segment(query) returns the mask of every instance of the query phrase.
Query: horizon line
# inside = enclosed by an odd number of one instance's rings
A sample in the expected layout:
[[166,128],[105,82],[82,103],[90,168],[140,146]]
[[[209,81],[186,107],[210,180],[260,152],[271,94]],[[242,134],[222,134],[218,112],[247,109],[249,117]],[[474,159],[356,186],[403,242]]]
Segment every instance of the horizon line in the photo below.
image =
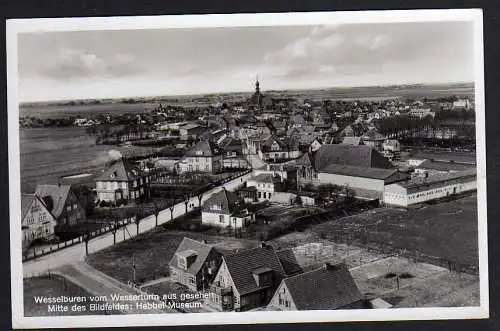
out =
[[[210,96],[240,93],[246,93],[250,94],[256,91],[242,90],[236,90],[234,91],[224,91],[202,92],[178,94],[152,95],[120,96],[110,97],[95,97],[81,98],[59,99],[32,100],[28,101],[19,101],[19,105],[24,105],[38,103],[51,103],[60,102],[83,101],[106,100],[116,100],[150,98],[160,98],[171,97],[171,98],[180,97]],[[363,85],[341,86],[337,85],[321,87],[305,88],[277,89],[261,90],[262,93],[269,92],[278,92],[309,91],[328,89],[340,89],[363,88],[390,87],[404,86],[433,85],[446,85],[469,84],[475,85],[475,81],[455,81],[451,82],[431,82],[409,83],[382,84],[372,85]]]

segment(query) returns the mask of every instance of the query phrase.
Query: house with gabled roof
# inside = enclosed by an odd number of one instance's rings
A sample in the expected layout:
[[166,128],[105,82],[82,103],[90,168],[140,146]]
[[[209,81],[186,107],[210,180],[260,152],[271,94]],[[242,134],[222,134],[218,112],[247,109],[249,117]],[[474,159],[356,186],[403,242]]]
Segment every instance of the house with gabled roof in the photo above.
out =
[[47,209],[55,218],[59,224],[72,225],[85,221],[86,217],[86,213],[72,189],[70,185],[60,185],[43,184],[37,186],[35,190],[35,194],[42,199]]
[[332,184],[348,188],[354,190],[356,196],[367,198],[382,198],[385,185],[406,179],[410,176],[400,172],[383,156],[371,147],[362,145],[360,146],[355,146],[340,144],[324,144],[315,153],[308,153],[296,161],[297,173],[297,184],[300,188],[307,184],[317,185],[324,184]]
[[22,249],[25,250],[36,240],[49,240],[55,237],[55,227],[57,224],[55,217],[51,214],[44,202],[40,197],[35,194],[21,194],[21,218],[22,240]]
[[246,204],[244,202],[236,193],[224,189],[214,194],[204,202],[202,210],[202,224],[220,227],[226,227],[241,228],[247,226],[255,221],[255,213],[249,211]]
[[384,142],[387,138],[381,134],[375,129],[371,129],[361,136],[361,139],[365,145],[372,147],[378,151],[382,151],[382,146]]
[[278,160],[284,160],[297,158],[301,155],[300,146],[299,140],[292,136],[290,137],[283,138],[275,136],[271,136],[266,140],[262,142],[258,151],[259,156],[265,161]]
[[247,180],[247,187],[255,187],[257,191],[257,197],[258,201],[270,200],[273,195],[277,192],[281,192],[283,187],[281,178],[278,174],[262,173],[256,176],[251,178]]
[[314,270],[289,277],[283,279],[276,291],[268,306],[269,310],[282,310],[286,311],[295,310],[323,310],[346,309],[356,309],[363,308],[363,298],[346,265],[342,263],[335,265],[326,263],[321,267]]
[[260,247],[240,251],[223,256],[221,265],[210,288],[211,294],[209,304],[214,308],[221,311],[244,311],[259,307],[266,306],[269,302],[282,279],[288,276],[302,271],[298,265],[292,251],[279,253],[271,246],[263,243]]
[[183,158],[179,163],[179,169],[181,173],[190,172],[199,172],[216,173],[221,171],[222,167],[222,151],[212,140],[202,140],[197,143],[189,150],[186,153]]
[[186,286],[193,291],[198,291],[207,289],[210,283],[214,277],[221,263],[222,255],[212,245],[208,245],[205,240],[201,242],[190,238],[184,237],[170,261],[168,265],[171,277],[173,281],[178,282]]
[[102,201],[115,202],[125,200],[136,200],[149,197],[149,192],[150,176],[128,160],[124,158],[121,158],[113,163],[107,168],[95,179],[96,183],[96,197],[98,201]]

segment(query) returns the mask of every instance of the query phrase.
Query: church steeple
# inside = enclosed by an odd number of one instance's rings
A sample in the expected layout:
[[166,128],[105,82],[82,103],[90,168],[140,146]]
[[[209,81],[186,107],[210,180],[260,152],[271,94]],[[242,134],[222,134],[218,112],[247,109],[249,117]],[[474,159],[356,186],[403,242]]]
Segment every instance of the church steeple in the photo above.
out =
[[256,84],[255,82],[256,89],[256,93],[260,93],[260,89],[259,85],[258,74],[256,76]]

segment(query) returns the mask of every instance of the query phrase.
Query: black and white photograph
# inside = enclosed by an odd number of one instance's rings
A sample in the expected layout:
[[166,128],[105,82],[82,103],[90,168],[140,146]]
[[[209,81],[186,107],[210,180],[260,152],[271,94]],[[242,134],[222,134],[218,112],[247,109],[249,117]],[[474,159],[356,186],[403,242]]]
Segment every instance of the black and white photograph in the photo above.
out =
[[7,20],[7,41],[12,315],[14,328],[274,323],[477,318],[488,318],[488,288],[482,12],[476,9],[434,10],[72,18]]

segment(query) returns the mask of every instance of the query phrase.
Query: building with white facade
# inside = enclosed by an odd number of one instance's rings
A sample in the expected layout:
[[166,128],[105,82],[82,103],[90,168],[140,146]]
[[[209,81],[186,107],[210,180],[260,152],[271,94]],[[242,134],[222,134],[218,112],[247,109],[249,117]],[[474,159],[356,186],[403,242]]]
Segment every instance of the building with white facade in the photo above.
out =
[[110,166],[100,175],[96,179],[96,199],[99,201],[103,201],[114,202],[122,200],[135,200],[149,197],[150,176],[144,172],[127,160],[122,158],[116,161]]
[[221,171],[222,167],[222,153],[220,148],[214,143],[208,140],[202,140],[190,149],[179,163],[178,165],[180,173],[191,172],[199,172],[216,173]]
[[23,250],[27,248],[36,240],[48,240],[54,238],[54,230],[57,223],[54,216],[49,211],[43,200],[35,194],[21,194],[21,218],[22,240],[22,246]]
[[206,200],[203,205],[202,214],[202,224],[220,227],[229,227],[240,228],[248,226],[255,221],[255,214],[248,211],[247,207],[243,200],[238,197],[235,193],[223,189]]
[[256,187],[257,191],[257,197],[258,201],[270,200],[274,193],[281,191],[282,187],[282,183],[280,175],[275,175],[267,173],[262,173],[248,180],[247,181],[247,187]]
[[425,202],[457,194],[464,192],[476,190],[477,188],[476,170],[472,169],[455,173],[443,175],[438,175],[426,177],[415,177],[410,180],[390,184],[385,186],[383,202],[387,205],[406,207],[411,205]]

